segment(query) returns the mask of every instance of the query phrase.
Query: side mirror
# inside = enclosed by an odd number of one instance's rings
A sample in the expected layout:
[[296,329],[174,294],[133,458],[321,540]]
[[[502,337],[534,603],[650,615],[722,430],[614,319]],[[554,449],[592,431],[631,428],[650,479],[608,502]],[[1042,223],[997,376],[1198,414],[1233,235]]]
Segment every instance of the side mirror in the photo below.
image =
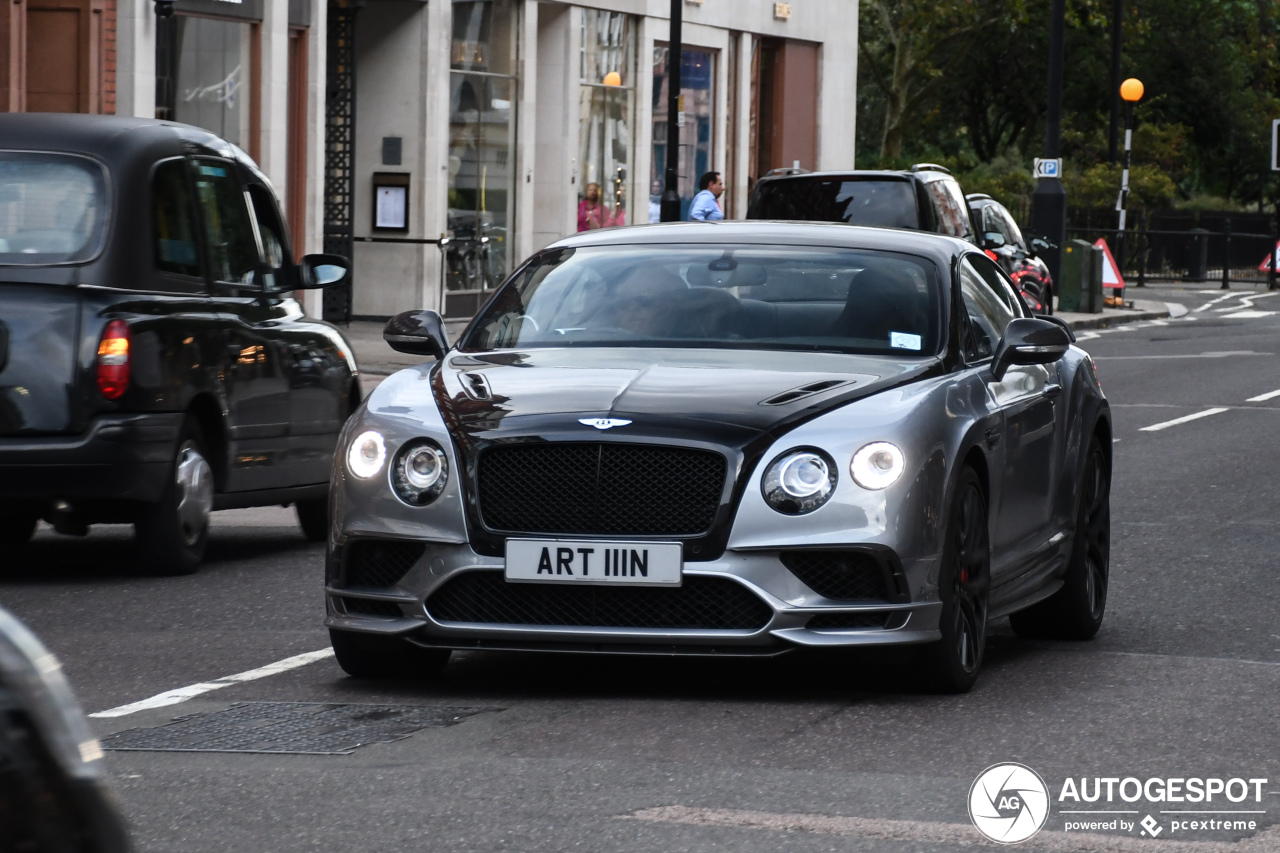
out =
[[350,262],[342,256],[326,254],[311,254],[303,257],[299,263],[300,289],[321,289],[341,283],[348,277],[350,270]]
[[989,249],[993,249],[1000,248],[1007,245],[1003,233],[996,231],[988,231],[983,234],[984,244],[984,248]]
[[1045,251],[1054,247],[1053,244],[1041,237],[1033,237],[1029,245],[1028,256],[1032,257],[1036,257]]
[[1047,364],[1057,361],[1066,353],[1071,344],[1071,333],[1061,326],[1046,319],[1034,318],[1016,318],[1009,323],[996,349],[991,368],[996,382],[1001,380],[1012,365]]
[[438,312],[431,310],[402,312],[392,318],[384,328],[383,337],[387,344],[396,351],[416,355],[432,355],[439,361],[447,353],[450,347],[443,319]]

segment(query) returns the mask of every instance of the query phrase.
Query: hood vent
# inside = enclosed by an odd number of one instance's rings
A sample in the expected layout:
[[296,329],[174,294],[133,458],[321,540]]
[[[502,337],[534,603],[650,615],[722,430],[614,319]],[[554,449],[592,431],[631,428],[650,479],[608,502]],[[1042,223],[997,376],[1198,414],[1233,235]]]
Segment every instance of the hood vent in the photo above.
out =
[[810,396],[833,389],[839,386],[857,384],[850,380],[831,379],[818,381],[786,391],[762,401],[759,405],[772,406],[785,405]]

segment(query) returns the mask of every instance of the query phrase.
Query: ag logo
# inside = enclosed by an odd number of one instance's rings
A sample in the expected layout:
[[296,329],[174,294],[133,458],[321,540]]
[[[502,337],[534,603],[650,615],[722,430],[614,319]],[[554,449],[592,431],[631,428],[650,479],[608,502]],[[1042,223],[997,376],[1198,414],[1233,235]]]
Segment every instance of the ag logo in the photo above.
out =
[[1030,839],[1045,825],[1049,811],[1049,793],[1043,779],[1033,770],[1023,765],[1014,763],[1001,763],[988,768],[979,775],[971,787],[969,798],[969,814],[976,828],[988,838],[999,843],[1014,844]]

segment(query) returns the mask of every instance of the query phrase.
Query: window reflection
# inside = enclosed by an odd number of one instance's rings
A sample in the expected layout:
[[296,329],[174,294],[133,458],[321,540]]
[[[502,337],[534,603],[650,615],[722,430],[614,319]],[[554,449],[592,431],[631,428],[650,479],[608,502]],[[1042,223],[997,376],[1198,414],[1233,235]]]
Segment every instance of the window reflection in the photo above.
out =
[[632,224],[626,190],[632,152],[635,66],[635,29],[631,17],[621,13],[581,9],[582,44],[579,63],[580,83],[580,120],[579,141],[581,172],[578,200],[578,230]]

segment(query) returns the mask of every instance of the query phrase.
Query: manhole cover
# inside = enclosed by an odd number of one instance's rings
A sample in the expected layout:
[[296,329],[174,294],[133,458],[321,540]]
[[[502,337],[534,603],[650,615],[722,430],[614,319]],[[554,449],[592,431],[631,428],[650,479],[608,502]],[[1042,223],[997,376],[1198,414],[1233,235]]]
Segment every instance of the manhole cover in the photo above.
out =
[[102,738],[103,749],[123,751],[194,751],[344,755],[366,744],[400,740],[423,728],[453,726],[472,715],[501,708],[437,707],[317,703],[250,702],[236,704],[222,711],[181,717],[164,726],[128,730]]

